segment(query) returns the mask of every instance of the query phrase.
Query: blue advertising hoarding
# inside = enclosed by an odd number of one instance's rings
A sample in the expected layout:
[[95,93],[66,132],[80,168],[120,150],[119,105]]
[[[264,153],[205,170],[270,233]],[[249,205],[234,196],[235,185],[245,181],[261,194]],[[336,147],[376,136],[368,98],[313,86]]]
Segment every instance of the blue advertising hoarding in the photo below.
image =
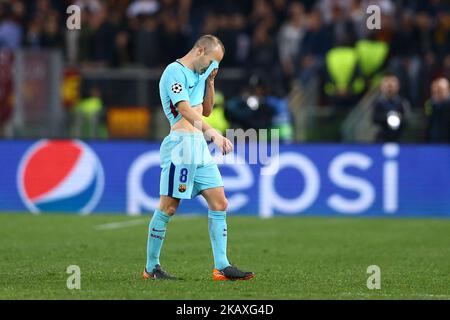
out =
[[[249,164],[242,161],[238,164],[225,162],[219,165],[223,178],[229,205],[228,212],[232,214],[271,216],[319,215],[338,216],[372,216],[395,217],[415,216],[432,217],[450,217],[450,146],[397,145],[393,144],[379,145],[312,144],[302,145],[280,145],[278,157],[272,157],[270,162]],[[36,141],[0,141],[0,148],[0,212],[72,212],[84,214],[109,213],[138,215],[152,211],[157,206],[159,197],[159,143],[121,141],[97,142],[84,142],[77,140],[40,140]],[[207,214],[206,204],[201,196],[191,200],[183,200],[178,212],[185,213]]]

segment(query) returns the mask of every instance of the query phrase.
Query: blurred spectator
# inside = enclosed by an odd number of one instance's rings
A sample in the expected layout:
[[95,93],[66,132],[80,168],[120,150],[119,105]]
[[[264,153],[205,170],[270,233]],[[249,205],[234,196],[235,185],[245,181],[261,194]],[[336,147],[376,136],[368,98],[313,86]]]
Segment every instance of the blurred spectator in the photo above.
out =
[[266,81],[257,77],[253,77],[248,87],[238,96],[228,99],[225,106],[225,117],[231,122],[231,126],[235,128],[242,128],[243,130],[252,129],[258,130],[259,129],[266,129],[271,127],[275,113],[274,109],[266,103],[266,99],[268,91],[268,87],[263,83]]
[[180,25],[180,29],[184,32],[189,32],[189,28],[188,23],[190,17],[190,13],[192,5],[192,0],[160,0],[161,6],[161,11],[173,14],[173,15],[177,20]]
[[238,30],[235,30],[232,26],[232,22],[228,14],[221,12],[215,15],[216,25],[216,29],[214,33],[221,40],[225,47],[227,52],[221,64],[223,67],[236,66],[237,39],[237,34]]
[[10,0],[9,3],[11,7],[12,14],[16,22],[23,26],[25,25],[27,21],[26,12],[26,6],[23,0]]
[[366,37],[369,31],[366,25],[366,21],[367,17],[366,12],[366,8],[363,8],[362,3],[361,5],[361,0],[352,0],[351,2],[351,6],[349,15],[352,22],[354,26],[354,30],[357,38],[359,39],[364,38]]
[[251,43],[251,39],[247,32],[246,17],[241,13],[237,12],[232,15],[231,20],[231,26],[234,30],[236,45],[236,51],[234,54],[234,59],[235,67],[240,67],[244,65],[247,61],[249,55]]
[[112,65],[114,67],[119,67],[126,66],[133,63],[136,58],[134,53],[133,48],[134,43],[132,38],[132,34],[129,27],[125,22],[125,18],[124,13],[117,8],[109,10],[109,22],[113,31],[115,35],[115,48],[113,56]]
[[373,108],[373,122],[378,128],[376,139],[376,142],[399,142],[401,138],[409,117],[410,111],[409,103],[399,95],[400,84],[398,78],[392,74],[388,74],[383,79],[381,85],[381,93],[379,98],[375,102]]
[[414,21],[415,17],[413,12],[406,11],[401,14],[399,27],[395,33],[392,42],[391,53],[392,57],[390,66],[399,77],[402,84],[401,94],[411,100],[414,106],[416,101],[415,96],[417,89],[418,73],[420,69],[420,51],[417,42],[419,35],[419,31]]
[[273,9],[270,4],[269,0],[254,0],[252,10],[249,17],[249,25],[252,32],[258,25],[264,24],[265,28],[269,30],[276,27],[276,18]]
[[445,58],[443,64],[443,71],[442,73],[444,74],[445,78],[449,79],[450,77],[450,54],[448,54]]
[[217,130],[223,134],[225,134],[227,129],[229,128],[229,123],[225,116],[225,100],[224,96],[221,92],[216,90],[215,95],[215,103],[212,111],[209,117],[203,117],[204,121]]
[[72,113],[73,120],[72,125],[72,136],[79,138],[99,138],[102,117],[103,105],[100,88],[96,87],[90,87],[87,95],[74,106]]
[[308,15],[308,25],[306,33],[301,43],[300,56],[300,82],[304,85],[324,67],[324,58],[326,53],[332,46],[332,37],[329,29],[324,26],[321,14],[319,11],[315,10]]
[[130,17],[136,17],[142,15],[152,15],[158,11],[160,7],[159,2],[155,0],[136,0],[131,2],[127,10],[127,15]]
[[42,42],[41,44],[42,38],[42,24],[40,20],[36,17],[29,23],[28,27],[24,40],[24,46],[31,49],[37,49],[41,48]]
[[165,54],[163,55],[161,63],[165,65],[172,62],[176,59],[182,56],[189,48],[189,38],[183,33],[181,24],[177,18],[172,12],[166,12],[161,14],[162,28],[161,33],[161,37],[164,41],[161,41],[161,46],[162,50]]
[[215,34],[217,31],[219,27],[218,25],[217,16],[214,12],[209,12],[209,13],[205,15],[204,21],[200,32],[202,34]]
[[[129,34],[126,30],[122,30],[117,33],[115,41],[115,48],[112,66],[115,67],[117,66],[122,67],[130,64],[133,58],[132,53],[130,42]],[[152,67],[152,65],[147,65],[148,67]],[[142,51],[146,52],[145,50]]]
[[437,16],[437,20],[435,28],[433,30],[433,35],[432,35],[435,47],[434,49],[438,59],[442,60],[446,54],[450,53],[450,13],[449,11],[439,12]]
[[[450,15],[445,1],[434,0],[430,2],[397,0],[394,4],[393,0],[246,0],[225,2],[217,0],[76,0],[72,1],[42,0],[30,1],[12,0],[1,2],[0,38],[4,47],[8,41],[16,49],[22,44],[30,48],[66,47],[67,58],[72,63],[82,61],[84,65],[105,66],[123,66],[135,63],[149,67],[157,66],[158,55],[163,57],[159,65],[170,62],[184,50],[188,42],[203,32],[220,36],[228,51],[222,65],[233,67],[247,66],[250,48],[252,57],[265,61],[262,65],[281,66],[284,85],[295,73],[305,83],[324,66],[324,57],[328,50],[336,46],[351,45],[362,38],[372,37],[392,44],[392,66],[401,78],[403,94],[415,101],[422,98],[418,73],[427,74],[443,68],[442,63],[449,53],[450,39]],[[66,6],[72,3],[82,8],[82,31],[68,32],[63,28]],[[367,5],[376,4],[382,7],[382,29],[369,33],[365,24]],[[273,39],[277,39],[277,54],[272,54]],[[26,30],[24,41],[20,41],[22,29]],[[263,53],[256,52],[262,43]],[[309,13],[305,15],[303,5]],[[400,23],[394,20],[398,15]]]
[[240,96],[232,98],[227,102],[225,114],[227,118],[236,126],[245,130],[250,129],[278,129],[280,141],[285,142],[291,142],[293,138],[293,130],[291,117],[286,99],[278,96],[274,93],[270,82],[263,78],[251,76],[249,86]]
[[357,50],[351,47],[343,46],[331,49],[326,56],[326,66],[324,91],[328,100],[328,104],[333,107],[344,108],[350,108],[354,106],[365,88],[364,80],[360,76],[361,72],[358,63],[358,57]]
[[275,27],[278,31],[279,30],[283,22],[287,20],[288,12],[288,6],[290,1],[286,0],[272,0],[271,2],[273,13],[274,11],[275,19]]
[[[241,68],[239,74],[255,75],[269,83],[276,96],[287,97],[294,79],[302,85],[318,86],[328,94],[317,97],[314,91],[299,90],[308,103],[354,106],[367,89],[377,85],[386,66],[395,72],[401,84],[399,95],[410,101],[417,111],[429,97],[428,87],[431,80],[440,77],[450,77],[450,5],[448,1],[440,0],[248,0],[233,1],[211,0],[88,0],[0,0],[0,48],[16,50],[22,47],[35,50],[60,48],[65,55],[67,64],[76,67],[105,67],[110,68],[136,66],[159,68],[171,62],[188,50],[191,42],[201,34],[213,34],[220,37],[227,50],[221,67]],[[65,30],[66,7],[72,3],[81,7],[82,30]],[[368,6],[373,4],[381,7],[381,30],[369,30],[366,25]]]
[[265,82],[271,83],[274,90],[278,92],[284,92],[285,90],[281,80],[282,78],[278,62],[278,52],[276,43],[270,35],[269,30],[267,25],[261,23],[256,26],[253,36],[250,53],[250,67],[251,73],[263,78]]
[[42,36],[41,40],[41,44],[43,48],[51,48],[53,49],[62,48],[64,44],[64,40],[59,23],[59,15],[55,12],[48,16],[44,22]]
[[226,67],[239,67],[246,63],[249,56],[251,41],[247,28],[246,17],[240,12],[234,12],[230,14],[226,14],[225,12],[211,12],[206,15],[201,31],[202,34],[213,34],[220,38],[226,49],[226,53],[222,62],[221,61],[221,66]]
[[[438,58],[436,54],[437,53],[436,49],[437,45],[433,36],[435,26],[430,15],[426,12],[419,12],[416,14],[417,36],[415,42],[418,48],[418,53],[417,62],[411,66],[410,79],[410,100],[413,105],[418,107],[423,104],[422,95],[423,91],[419,90],[421,86],[427,88],[430,82],[424,84],[419,74],[425,72],[432,67],[431,63]],[[417,65],[418,70],[412,69]]]
[[341,46],[352,46],[357,39],[353,21],[352,21],[350,16],[339,6],[335,5],[332,9],[331,21],[328,25],[331,34],[332,40],[332,45]]
[[221,64],[224,67],[235,67],[237,64],[238,38],[240,31],[236,23],[236,19],[240,19],[239,15],[232,20],[231,17],[224,13],[220,13],[215,15],[216,23],[216,29],[214,33],[221,40],[225,47],[227,52]]
[[65,41],[63,31],[64,29],[61,28],[60,13],[51,7],[49,1],[41,1],[43,0],[37,2],[37,10],[35,14],[28,25],[23,41],[24,46],[31,49],[65,49]]
[[6,49],[14,51],[20,48],[22,40],[23,27],[19,23],[16,18],[12,9],[11,4],[4,2],[0,2],[0,49]]
[[333,18],[334,12],[336,10],[344,12],[345,15],[348,15],[350,12],[352,3],[350,2],[352,1],[344,0],[319,0],[316,8],[322,12],[324,21],[327,24],[331,22]]
[[425,107],[425,114],[427,118],[425,141],[431,143],[450,143],[450,94],[449,81],[444,78],[439,78],[432,82],[431,89],[432,94],[431,99],[426,102]]
[[396,8],[393,0],[362,0],[362,5],[365,9],[366,8],[371,5],[376,5],[380,7],[382,14],[387,15],[391,15],[395,14],[395,12]]
[[142,18],[142,23],[139,29],[135,35],[135,52],[136,62],[141,65],[148,67],[156,67],[160,65],[162,57],[161,48],[162,45],[160,36],[159,23],[157,15],[148,15],[143,17]]
[[43,21],[47,18],[47,16],[53,13],[54,11],[53,5],[52,1],[48,0],[36,0],[30,5],[34,6],[34,16]]
[[278,48],[281,66],[286,80],[289,81],[293,79],[296,71],[296,66],[295,62],[298,58],[300,49],[300,45],[305,33],[305,14],[303,5],[299,2],[295,1],[290,4],[288,14],[289,18],[281,27],[278,36]]
[[81,11],[88,10],[86,11],[92,12],[96,12],[100,9],[102,5],[100,0],[77,0],[73,3],[76,5],[79,7],[80,7]]
[[13,100],[13,80],[14,56],[12,52],[0,51],[0,111],[0,137],[4,136],[3,135],[3,125],[8,122],[12,114]]
[[86,11],[82,13],[86,15],[86,25],[81,27],[80,44],[80,57],[81,61],[90,66],[108,66],[113,63],[115,48],[115,42],[117,30],[108,20],[107,9],[103,4],[95,11]]
[[265,101],[268,105],[272,107],[274,111],[274,115],[272,119],[272,124],[270,128],[279,130],[279,140],[285,143],[289,143],[293,141],[294,131],[293,129],[292,118],[289,110],[287,98],[279,97],[274,95],[268,94]]

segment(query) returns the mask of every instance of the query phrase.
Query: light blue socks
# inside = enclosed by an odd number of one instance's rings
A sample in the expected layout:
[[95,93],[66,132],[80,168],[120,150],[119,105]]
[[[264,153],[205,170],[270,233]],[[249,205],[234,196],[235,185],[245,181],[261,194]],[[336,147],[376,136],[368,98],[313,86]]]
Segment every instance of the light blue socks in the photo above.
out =
[[[208,210],[208,225],[214,259],[214,267],[219,270],[221,270],[230,265],[227,258],[227,236],[226,211],[216,211]],[[156,208],[149,225],[149,231],[147,247],[147,261],[146,268],[149,273],[154,269],[156,265],[160,264],[159,257],[166,231],[166,226],[170,219],[170,216]]]
[[148,272],[152,272],[156,265],[160,264],[159,259],[161,249],[165,235],[166,231],[166,226],[170,219],[170,216],[163,212],[158,209],[155,209],[153,216],[149,224],[149,231],[147,247],[147,259],[146,268]]
[[227,236],[226,211],[216,211],[208,210],[208,221],[209,233],[213,252],[214,260],[214,264],[216,269],[221,270],[230,265],[227,258]]

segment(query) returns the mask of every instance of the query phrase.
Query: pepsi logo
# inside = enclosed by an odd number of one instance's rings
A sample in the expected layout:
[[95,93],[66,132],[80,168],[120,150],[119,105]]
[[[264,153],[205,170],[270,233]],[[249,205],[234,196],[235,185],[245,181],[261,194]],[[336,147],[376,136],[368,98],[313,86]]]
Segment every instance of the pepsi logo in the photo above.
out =
[[31,212],[77,212],[87,214],[94,209],[101,197],[104,187],[104,174],[102,166],[97,156],[89,146],[79,140],[60,140],[56,141],[46,140],[41,140],[30,147],[21,160],[17,176],[19,193],[24,203]]

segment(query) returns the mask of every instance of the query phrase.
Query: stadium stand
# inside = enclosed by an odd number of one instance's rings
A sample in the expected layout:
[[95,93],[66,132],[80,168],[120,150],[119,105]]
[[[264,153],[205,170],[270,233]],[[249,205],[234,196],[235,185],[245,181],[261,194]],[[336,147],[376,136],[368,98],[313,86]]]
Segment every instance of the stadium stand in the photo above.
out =
[[[120,105],[122,99],[133,105],[141,105],[157,112],[159,103],[155,85],[163,67],[184,53],[201,33],[210,33],[219,36],[227,49],[218,86],[224,94],[225,110],[228,101],[244,88],[253,74],[271,83],[272,94],[281,99],[288,99],[295,140],[302,139],[344,141],[346,135],[341,134],[345,120],[372,87],[377,88],[384,72],[388,71],[396,74],[401,84],[400,94],[411,103],[412,117],[420,118],[420,125],[411,127],[415,132],[411,135],[405,134],[405,141],[430,141],[424,129],[427,117],[424,106],[431,95],[429,83],[440,77],[449,79],[450,73],[450,10],[448,2],[437,0],[432,1],[376,0],[311,1],[267,0],[222,1],[214,0],[78,0],[72,1],[40,0],[35,1],[13,0],[0,2],[0,48],[3,56],[23,50],[32,51],[58,50],[62,52],[65,68],[79,68],[82,91],[96,86],[101,93],[105,107]],[[318,126],[302,127],[295,113],[303,108],[311,108],[307,120],[315,123],[325,117],[328,129],[332,118],[335,130],[328,135],[320,135],[324,130]],[[366,9],[369,4],[378,4],[382,10],[380,30],[368,30],[366,26],[367,14]],[[81,8],[81,30],[69,30],[65,27],[67,14],[65,10],[71,3]],[[10,99],[3,97],[1,107],[2,134],[7,135],[13,131],[5,129],[13,114]],[[305,94],[310,97],[309,106],[291,104],[300,101],[288,97]],[[343,106],[346,112],[336,116],[335,108]],[[7,75],[1,82],[6,91],[9,85]],[[79,101],[74,101],[65,108],[72,109]],[[306,90],[318,90],[312,95]],[[299,133],[314,130],[312,134]],[[159,139],[153,135],[144,138]]]

